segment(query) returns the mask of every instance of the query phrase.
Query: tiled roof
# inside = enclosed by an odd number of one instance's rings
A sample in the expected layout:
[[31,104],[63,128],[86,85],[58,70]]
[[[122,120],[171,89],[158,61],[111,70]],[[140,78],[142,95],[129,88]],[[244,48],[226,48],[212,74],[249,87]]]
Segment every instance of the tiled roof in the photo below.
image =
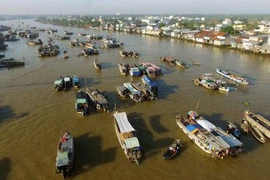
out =
[[228,33],[223,32],[213,31],[203,31],[195,35],[195,38],[201,38],[208,37],[212,39],[214,39],[218,36],[224,36]]

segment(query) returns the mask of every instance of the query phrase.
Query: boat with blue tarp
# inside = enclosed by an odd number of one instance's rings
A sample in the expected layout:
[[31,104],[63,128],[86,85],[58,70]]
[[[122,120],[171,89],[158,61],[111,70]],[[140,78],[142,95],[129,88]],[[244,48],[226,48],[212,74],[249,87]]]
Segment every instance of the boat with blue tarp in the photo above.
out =
[[185,134],[187,134],[190,139],[201,149],[205,152],[209,154],[212,154],[212,157],[214,157],[222,159],[227,155],[226,150],[215,138],[215,136],[195,122],[190,118],[187,119],[182,116],[183,115],[178,114],[177,116],[176,114],[176,122],[178,126],[182,129]]
[[76,75],[72,75],[72,84],[73,88],[78,89],[80,88],[80,80],[78,76]]
[[158,85],[156,81],[154,81],[149,77],[145,75],[143,75],[141,79],[144,85],[145,84],[147,87],[148,85],[150,89],[157,97],[158,91]]

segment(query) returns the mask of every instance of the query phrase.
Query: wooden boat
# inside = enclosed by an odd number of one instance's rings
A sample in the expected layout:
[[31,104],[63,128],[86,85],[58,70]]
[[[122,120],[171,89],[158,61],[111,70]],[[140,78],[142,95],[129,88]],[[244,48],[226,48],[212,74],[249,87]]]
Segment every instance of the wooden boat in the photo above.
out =
[[129,71],[131,77],[132,75],[132,77],[135,76],[141,76],[141,72],[138,67],[131,67]]
[[242,149],[243,143],[241,142],[236,138],[232,135],[227,133],[222,129],[219,127],[217,127],[213,124],[207,120],[202,117],[198,117],[200,118],[195,118],[195,121],[202,127],[207,130],[212,134],[214,135],[214,139],[226,150],[226,155],[228,154],[232,155],[236,155],[242,152]]
[[244,119],[243,119],[240,126],[240,130],[245,134],[248,134],[249,130],[249,126],[248,122]]
[[248,120],[249,125],[255,127],[263,134],[267,137],[270,138],[270,121],[269,121],[265,118],[258,114],[256,114],[248,110],[247,109],[244,113],[244,118],[247,122]]
[[150,89],[155,95],[156,97],[158,94],[158,85],[156,81],[154,81],[149,77],[145,75],[143,75],[141,79],[143,84],[149,87]]
[[9,57],[11,58],[4,58],[0,59],[0,65],[3,67],[12,68],[10,67],[24,66],[25,64],[25,58],[16,60],[17,59],[13,58]]
[[160,67],[150,62],[141,62],[141,64],[139,64],[145,68],[145,70],[146,74],[151,77],[162,76],[162,72]]
[[222,70],[218,68],[216,70],[217,73],[223,76],[228,79],[229,79],[235,82],[243,85],[246,85],[251,84],[244,78],[246,77],[242,77],[225,71],[226,70]]
[[231,134],[235,137],[239,139],[240,139],[241,135],[240,131],[238,129],[234,123],[230,122],[229,122],[227,126],[227,131],[225,131],[229,134]]
[[98,110],[103,110],[108,112],[108,102],[106,97],[99,89],[95,89],[91,87],[86,89],[86,92],[90,100],[90,101],[94,107]]
[[144,100],[144,96],[142,92],[134,88],[131,83],[126,83],[122,84],[124,85],[129,92],[129,94],[128,92],[130,98],[136,102],[138,103],[143,101]]
[[125,98],[128,97],[130,92],[129,91],[124,85],[120,85],[122,86],[116,86],[116,89],[118,93],[120,96]]
[[197,78],[193,79],[193,83],[196,85],[200,85],[208,89],[213,90],[218,90],[219,88],[219,87],[211,77],[207,76],[204,76],[200,77],[195,77]]
[[54,89],[57,91],[62,91],[64,88],[64,78],[62,77],[60,77],[60,79],[55,80],[54,85]]
[[129,65],[127,64],[119,63],[118,66],[119,70],[122,76],[123,75],[127,75],[129,71]]
[[70,132],[66,131],[64,135],[62,136],[58,142],[57,149],[56,163],[56,167],[55,172],[58,173],[62,173],[64,179],[68,179],[69,172],[72,170],[73,166],[75,152],[74,149],[74,141],[73,137]]
[[176,59],[170,56],[165,56],[167,57],[160,57],[160,61],[167,62],[171,65],[176,65]]
[[79,90],[76,94],[75,104],[75,108],[78,114],[80,114],[84,116],[87,116],[88,114],[89,109],[88,106],[88,101],[86,93],[81,90]]
[[139,141],[137,137],[136,131],[131,125],[126,114],[126,112],[116,112],[112,115],[114,116],[114,121],[115,131],[119,142],[127,158],[130,162],[134,162],[138,164],[142,157],[141,151],[141,147],[139,143]]
[[136,83],[132,83],[132,86],[139,91],[143,93],[145,98],[151,100],[157,100],[157,96],[156,96],[155,92],[154,92],[146,85],[141,84],[143,83],[138,82]]
[[265,142],[266,144],[266,139],[265,138],[258,128],[256,126],[249,124],[249,129],[250,131],[256,139],[260,142],[264,144]]
[[72,78],[69,76],[67,76],[63,78],[64,80],[64,86],[63,90],[65,91],[70,89],[72,86]]
[[199,67],[200,63],[194,60],[193,61],[193,65],[198,65]]
[[193,121],[190,121],[190,119],[186,119],[181,115],[176,115],[176,122],[177,124],[183,131],[200,149],[209,154],[212,154],[212,156],[218,158],[223,159],[226,155],[226,151],[216,140],[213,134],[212,134],[207,130],[203,128]]
[[186,62],[182,61],[184,60],[176,59],[175,64],[180,67],[185,68],[189,68],[189,66]]
[[68,55],[64,55],[63,57],[64,59],[68,59],[70,57]]
[[72,75],[71,79],[72,77],[72,84],[73,88],[78,89],[79,89],[81,85],[80,84],[80,80],[78,76],[76,75]]
[[172,144],[166,151],[163,155],[163,159],[166,160],[172,159],[176,154],[178,154],[183,146],[182,141],[181,139],[176,139]]
[[98,69],[102,69],[102,66],[99,60],[98,59],[94,59],[93,63],[95,68]]
[[125,57],[133,57],[138,58],[139,57],[139,53],[135,51],[126,51],[122,50],[124,51],[120,50],[118,51],[120,55],[120,56]]
[[32,46],[36,45],[35,41],[31,40],[27,40],[29,41],[26,41],[26,44],[30,46]]

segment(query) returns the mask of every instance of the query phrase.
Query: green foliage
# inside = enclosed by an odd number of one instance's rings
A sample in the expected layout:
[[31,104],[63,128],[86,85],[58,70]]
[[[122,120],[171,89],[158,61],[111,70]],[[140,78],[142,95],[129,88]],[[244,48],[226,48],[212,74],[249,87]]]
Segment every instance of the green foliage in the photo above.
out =
[[164,27],[166,25],[164,23],[160,23],[159,27]]
[[234,30],[233,26],[227,26],[220,29],[222,30],[220,31],[225,32],[229,34],[235,34],[235,30]]

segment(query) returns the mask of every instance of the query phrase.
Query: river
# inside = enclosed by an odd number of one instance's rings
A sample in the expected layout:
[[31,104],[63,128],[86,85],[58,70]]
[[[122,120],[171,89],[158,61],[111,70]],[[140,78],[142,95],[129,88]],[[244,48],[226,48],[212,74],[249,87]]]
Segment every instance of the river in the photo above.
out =
[[[83,57],[76,57],[77,53],[81,52],[81,48],[68,46],[69,40],[61,41],[54,38],[54,43],[60,47],[61,53],[57,57],[38,58],[37,47],[27,45],[24,38],[16,42],[8,42],[8,50],[0,52],[8,57],[20,58],[25,57],[26,66],[9,69],[0,69],[0,180],[8,180],[53,180],[62,179],[63,176],[54,174],[57,142],[60,136],[65,130],[69,130],[75,137],[75,168],[70,178],[76,180],[101,179],[105,180],[148,179],[163,180],[186,179],[199,180],[203,179],[224,180],[231,179],[260,180],[269,179],[269,172],[270,160],[268,143],[263,145],[256,141],[252,135],[242,136],[243,152],[236,157],[227,157],[222,160],[214,159],[209,155],[200,150],[182,131],[175,122],[175,114],[181,114],[186,115],[187,111],[197,109],[198,113],[205,117],[215,125],[225,129],[229,120],[239,125],[243,117],[244,110],[248,109],[261,114],[270,119],[269,107],[270,87],[269,79],[270,65],[269,57],[247,54],[237,51],[209,46],[173,39],[107,31],[99,31],[80,28],[70,28],[38,23],[32,20],[22,21],[2,21],[0,24],[14,27],[30,25],[39,28],[50,28],[58,29],[58,35],[65,30],[73,31],[72,39],[77,38],[87,41],[87,38],[79,37],[77,33],[98,34],[105,36],[110,35],[123,42],[125,50],[137,50],[141,55],[139,59],[120,57],[117,49],[100,49],[99,56]],[[125,82],[140,81],[140,78],[124,77],[120,75],[117,64],[123,62],[133,64],[146,61],[153,62],[162,68],[163,75],[157,79],[159,88],[158,101],[147,101],[137,104],[130,99],[121,99],[118,95],[115,87]],[[83,81],[83,88],[90,86],[98,88],[107,94],[110,105],[110,113],[102,112],[91,112],[89,116],[83,117],[77,114],[74,108],[75,91],[59,92],[54,92],[53,83],[59,76],[77,74]],[[129,163],[121,149],[115,133],[112,113],[115,103],[118,111],[126,111],[132,126],[136,129],[139,140],[143,150],[143,160],[139,166]],[[251,83],[249,86],[237,86],[238,90],[227,93],[215,92],[193,85],[192,79],[205,73],[211,73],[216,77],[220,77],[214,72],[218,67],[232,70],[245,75]],[[185,146],[184,150],[172,160],[168,161],[163,160],[162,155],[175,138],[183,139]],[[161,62],[158,57],[168,55],[182,59],[190,64],[190,68],[184,69]],[[93,67],[93,58],[98,58],[104,66],[100,72]],[[50,35],[45,32],[40,32],[40,37],[45,43]],[[200,66],[192,66],[192,59],[200,62]],[[63,59],[63,50],[67,50],[68,59]]]

